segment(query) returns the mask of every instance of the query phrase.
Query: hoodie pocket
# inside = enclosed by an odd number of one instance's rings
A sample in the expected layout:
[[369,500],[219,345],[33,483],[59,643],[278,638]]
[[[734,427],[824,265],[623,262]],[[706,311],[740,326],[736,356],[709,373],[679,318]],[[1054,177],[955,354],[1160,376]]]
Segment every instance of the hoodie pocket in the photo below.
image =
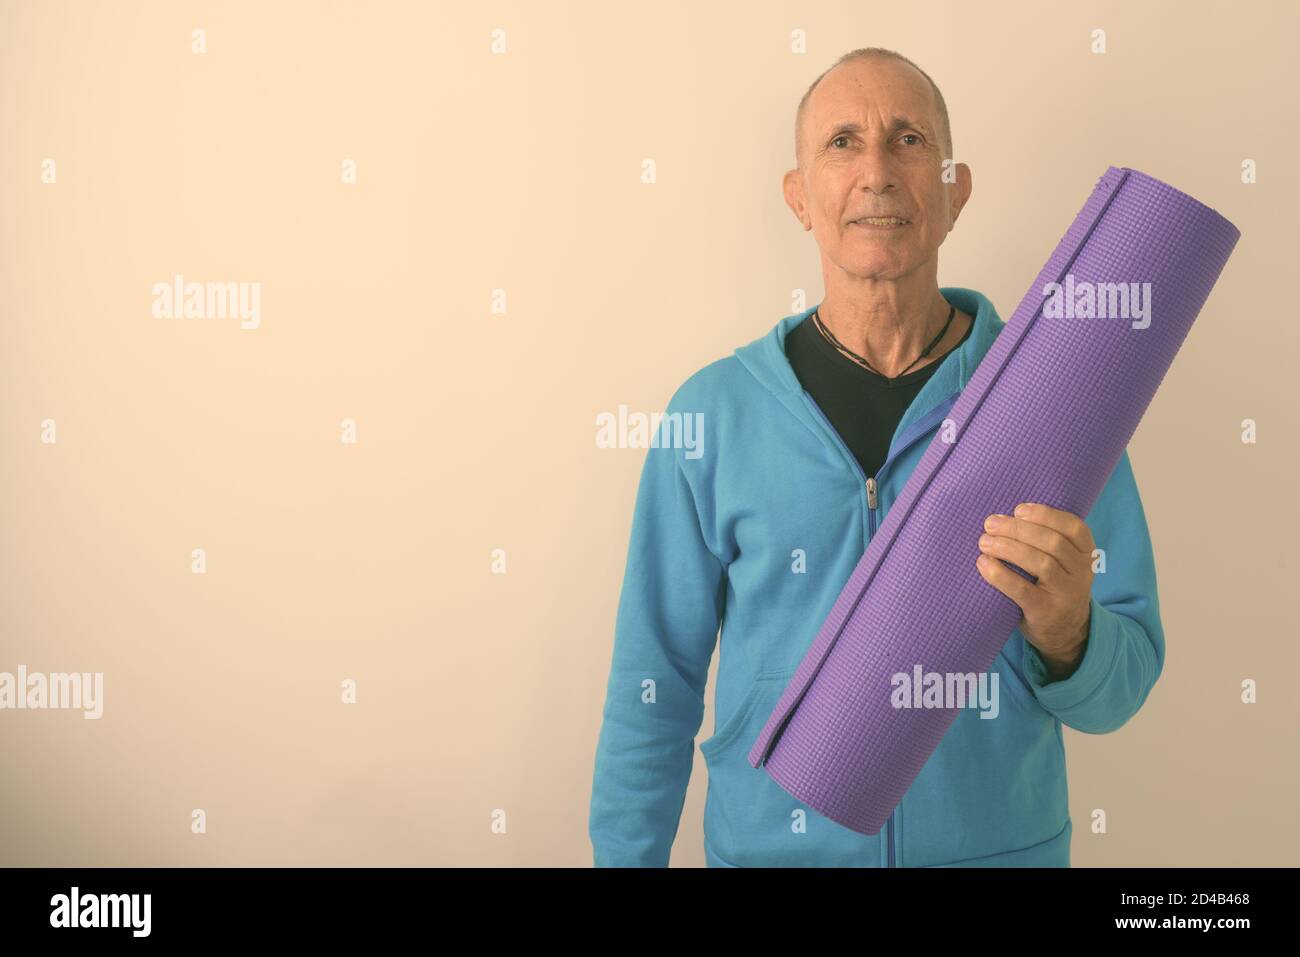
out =
[[747,756],[796,669],[758,673],[733,711],[717,727],[716,734],[699,745],[708,772],[708,787],[704,813],[704,834],[709,853],[727,865],[736,867],[807,866],[875,866],[880,860],[879,837],[860,835],[816,813],[778,785],[764,769],[751,766]]
[[[737,740],[743,730],[752,723],[753,715],[760,701],[771,699],[770,711],[774,707],[785,684],[794,673],[794,669],[782,671],[768,671],[759,673],[753,680],[737,708],[718,725],[713,735],[699,744],[699,749],[707,764],[713,763],[726,748]],[[771,689],[779,683],[774,697]],[[755,740],[761,725],[755,731]]]

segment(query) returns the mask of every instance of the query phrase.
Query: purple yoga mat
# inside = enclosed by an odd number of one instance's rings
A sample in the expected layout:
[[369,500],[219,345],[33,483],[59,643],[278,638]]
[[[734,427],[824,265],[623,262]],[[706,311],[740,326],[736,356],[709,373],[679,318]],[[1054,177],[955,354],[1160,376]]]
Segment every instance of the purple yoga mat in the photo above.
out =
[[[1215,211],[1168,185],[1133,169],[1111,167],[1104,174],[1005,328],[996,339],[949,413],[956,429],[937,433],[860,560],[749,754],[781,787],[823,815],[860,833],[877,834],[957,716],[957,709],[893,708],[891,675],[915,670],[978,674],[987,670],[1022,618],[1019,607],[981,577],[973,562],[986,515],[1009,512],[1021,501],[1038,501],[1085,516],[1090,512],[1239,238],[1239,230]],[[1087,290],[1095,294],[1096,316],[1086,316]],[[1120,301],[1119,283],[1136,296]],[[1144,294],[1151,310],[1141,317]]]

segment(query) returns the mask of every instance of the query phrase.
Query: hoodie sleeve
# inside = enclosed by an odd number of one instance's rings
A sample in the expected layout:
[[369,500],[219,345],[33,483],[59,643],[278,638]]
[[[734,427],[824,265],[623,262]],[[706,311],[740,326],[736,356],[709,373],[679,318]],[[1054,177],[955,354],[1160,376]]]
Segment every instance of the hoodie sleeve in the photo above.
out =
[[1066,680],[1050,681],[1044,661],[1028,640],[1024,641],[1023,668],[1026,680],[1041,705],[1065,724],[1081,732],[1104,735],[1123,726],[1143,704],[1162,671],[1165,653],[1164,632],[1160,616],[1154,556],[1146,519],[1126,449],[1086,520],[1097,547],[1105,552],[1105,570],[1094,574],[1089,633],[1084,655],[1077,669]]
[[707,674],[721,621],[724,598],[724,565],[705,544],[694,496],[685,472],[698,464],[677,448],[648,448],[634,508],[628,555],[616,618],[611,665],[595,759],[589,823],[595,867],[667,867],[694,759],[694,740],[702,722]]

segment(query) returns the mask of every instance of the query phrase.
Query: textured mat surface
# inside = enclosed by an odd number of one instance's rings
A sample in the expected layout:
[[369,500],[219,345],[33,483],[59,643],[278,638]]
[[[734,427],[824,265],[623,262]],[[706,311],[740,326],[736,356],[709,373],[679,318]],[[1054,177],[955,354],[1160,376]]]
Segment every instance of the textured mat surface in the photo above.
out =
[[[957,716],[956,709],[892,708],[890,676],[922,666],[925,672],[984,673],[1021,619],[1020,607],[981,578],[974,561],[985,516],[1031,500],[1087,516],[1139,423],[1240,236],[1238,230],[1217,212],[1162,182],[1130,168],[1109,168],[949,413],[956,430],[936,435],[863,555],[749,754],[781,787],[821,814],[860,833],[877,834]],[[1138,295],[1125,312],[1115,285],[1100,289],[1098,316],[1086,317],[1086,290],[1119,283]],[[1149,317],[1136,315],[1144,289],[1149,292]],[[1064,292],[1080,307],[1060,312]],[[1051,294],[1051,282],[1065,287],[1060,295]]]

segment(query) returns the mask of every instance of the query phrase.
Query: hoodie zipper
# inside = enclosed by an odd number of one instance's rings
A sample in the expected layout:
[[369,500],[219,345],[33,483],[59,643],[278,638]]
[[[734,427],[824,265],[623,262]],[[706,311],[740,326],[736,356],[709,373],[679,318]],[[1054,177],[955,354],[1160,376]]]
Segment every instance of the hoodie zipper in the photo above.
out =
[[[928,422],[941,407],[946,413],[960,393],[955,393],[915,421],[912,428],[924,425],[915,435],[903,435],[904,440],[897,450],[890,450],[885,461],[873,476],[866,476],[857,460],[811,395],[804,389],[804,397],[826,427],[828,432],[839,446],[866,488],[868,541],[874,539],[876,528],[875,520],[878,504],[879,478],[897,457],[938,426],[939,420]],[[894,834],[895,811],[891,811],[886,823],[886,838],[889,868],[897,867]]]
[[[871,476],[867,481],[868,515],[869,535],[870,539],[874,539],[875,531],[875,516],[878,503],[877,492],[877,480]],[[894,828],[895,810],[891,810],[886,823],[886,829],[888,856],[888,867],[892,868],[896,866]],[[884,469],[883,464],[880,471]],[[888,457],[885,464],[888,464]]]

